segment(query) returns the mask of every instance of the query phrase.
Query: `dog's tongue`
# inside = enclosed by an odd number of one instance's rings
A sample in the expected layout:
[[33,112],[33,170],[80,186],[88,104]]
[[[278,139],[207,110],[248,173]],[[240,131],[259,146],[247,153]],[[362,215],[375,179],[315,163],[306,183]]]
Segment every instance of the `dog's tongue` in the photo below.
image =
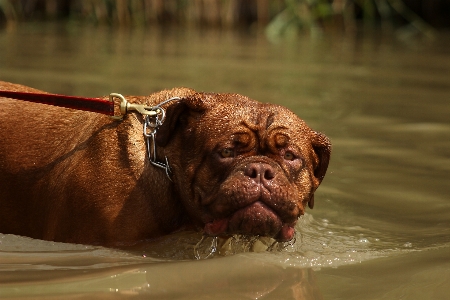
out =
[[277,233],[276,240],[279,242],[285,242],[289,241],[293,239],[295,234],[295,230],[293,226],[288,224],[283,224],[282,228],[281,229],[278,234]]
[[213,236],[217,236],[226,233],[228,228],[228,224],[229,220],[227,219],[218,219],[216,220],[215,220],[206,224],[204,228],[204,232],[208,235]]

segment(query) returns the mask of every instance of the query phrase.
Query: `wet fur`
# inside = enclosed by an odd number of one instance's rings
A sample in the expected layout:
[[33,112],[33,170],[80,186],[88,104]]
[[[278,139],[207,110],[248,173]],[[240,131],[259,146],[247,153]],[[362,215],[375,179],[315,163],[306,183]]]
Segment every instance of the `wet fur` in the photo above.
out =
[[[192,89],[178,88],[156,93],[146,97],[126,97],[131,102],[153,105],[174,96],[183,97],[183,101],[168,105],[166,121],[157,136],[159,160],[167,156],[172,170],[171,182],[163,170],[150,165],[147,159],[142,128],[142,116],[129,113],[122,122],[112,121],[109,117],[98,114],[1,98],[0,127],[0,232],[27,236],[40,239],[77,243],[111,245],[130,244],[169,233],[189,223],[200,228],[208,222],[227,214],[216,207],[230,206],[224,210],[234,210],[224,197],[213,198],[214,193],[220,196],[220,185],[227,180],[233,180],[235,169],[243,168],[241,159],[227,166],[219,167],[211,159],[219,141],[233,135],[236,125],[249,127],[259,139],[254,154],[245,154],[245,159],[269,160],[278,173],[285,172],[283,184],[291,185],[293,196],[291,204],[279,204],[295,207],[288,217],[293,220],[303,213],[306,203],[313,204],[313,194],[325,175],[330,153],[330,143],[326,137],[309,129],[304,122],[286,109],[275,105],[263,104],[239,95],[197,93]],[[297,134],[290,134],[291,142],[298,143],[302,153],[304,166],[295,176],[283,166],[266,157],[269,145],[264,140],[267,129],[277,122]],[[0,81],[0,90],[40,92],[32,88]],[[226,118],[233,118],[227,121],[229,126],[224,126]]]

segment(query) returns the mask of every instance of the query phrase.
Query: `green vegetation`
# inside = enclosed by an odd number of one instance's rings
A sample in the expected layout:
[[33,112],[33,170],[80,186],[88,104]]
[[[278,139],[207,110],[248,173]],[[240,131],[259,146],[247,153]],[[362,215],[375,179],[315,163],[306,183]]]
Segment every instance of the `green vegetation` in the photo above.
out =
[[[0,23],[7,24],[29,20],[68,19],[85,20],[98,24],[105,24],[111,26],[191,26],[257,28],[266,28],[267,35],[278,36],[291,32],[297,32],[303,30],[333,30],[352,31],[361,26],[386,27],[385,24],[397,28],[402,27],[426,34],[430,34],[432,30],[430,26],[401,0],[21,0],[0,0]],[[410,0],[407,2],[420,2],[420,0]]]

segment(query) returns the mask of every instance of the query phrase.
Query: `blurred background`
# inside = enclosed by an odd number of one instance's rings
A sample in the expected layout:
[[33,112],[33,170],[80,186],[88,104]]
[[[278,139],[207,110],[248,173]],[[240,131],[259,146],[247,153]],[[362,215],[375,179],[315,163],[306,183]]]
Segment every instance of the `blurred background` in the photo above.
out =
[[272,34],[279,34],[285,31],[295,29],[308,29],[312,28],[342,30],[353,30],[362,26],[382,27],[411,27],[418,31],[425,32],[431,30],[430,26],[436,28],[450,27],[450,3],[446,0],[5,0],[4,0],[0,0],[0,22],[4,25],[11,25],[16,22],[34,20],[76,20],[112,26],[188,26],[251,29],[268,27],[268,31]]
[[[326,177],[316,193],[314,210],[308,210],[296,227],[296,242],[278,251],[256,251],[245,243],[201,261],[195,261],[193,249],[202,236],[197,232],[179,232],[155,241],[147,241],[132,249],[115,249],[41,241],[0,233],[0,298],[81,298],[85,297],[128,298],[142,295],[167,299],[447,299],[450,278],[450,4],[447,0],[67,0],[0,0],[0,79],[55,93],[95,97],[115,92],[127,95],[146,95],[162,89],[184,86],[200,91],[240,93],[256,100],[284,105],[293,111],[315,130],[325,133],[334,145]],[[24,115],[23,126],[33,127]]]

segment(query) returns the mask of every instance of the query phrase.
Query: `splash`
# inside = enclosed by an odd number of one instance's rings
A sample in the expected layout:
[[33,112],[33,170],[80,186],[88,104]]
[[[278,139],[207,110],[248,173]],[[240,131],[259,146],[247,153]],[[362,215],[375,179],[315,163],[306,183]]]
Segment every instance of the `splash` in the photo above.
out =
[[[210,238],[204,235],[203,235],[201,239],[194,247],[194,255],[197,260],[204,259],[211,257],[216,253],[217,249],[217,245],[218,237],[212,237]],[[208,244],[207,240],[210,240],[209,246]]]
[[226,238],[220,237],[211,237],[203,235],[198,243],[194,247],[194,255],[197,260],[211,258],[215,256],[227,256],[240,253],[255,252],[271,252],[282,251],[294,245],[296,240],[295,238],[288,242],[278,242],[271,238],[255,236],[239,235],[235,235]]
[[[243,255],[250,255],[254,258],[259,257],[265,260],[291,266],[319,268],[324,267],[333,267],[361,262],[366,260],[398,254],[413,250],[409,243],[401,243],[397,240],[389,240],[380,233],[357,226],[352,227],[335,224],[326,219],[314,219],[312,215],[306,214],[297,222],[295,238],[288,242],[278,242],[272,238],[255,236],[237,235],[225,237],[196,236],[201,239],[194,245],[194,255],[197,260],[207,259],[238,254]],[[256,256],[250,253],[257,253]]]

